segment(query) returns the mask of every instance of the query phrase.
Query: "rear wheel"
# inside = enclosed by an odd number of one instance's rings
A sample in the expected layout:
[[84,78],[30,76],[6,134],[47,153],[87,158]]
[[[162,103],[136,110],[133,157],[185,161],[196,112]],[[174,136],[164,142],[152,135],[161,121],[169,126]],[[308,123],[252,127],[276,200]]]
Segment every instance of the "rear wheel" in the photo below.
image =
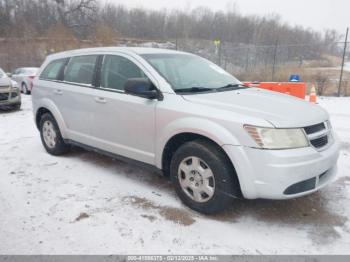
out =
[[186,143],[177,150],[172,158],[170,170],[171,177],[174,183],[177,194],[184,203],[191,208],[199,212],[207,214],[216,213],[225,209],[233,202],[234,197],[239,194],[239,184],[233,167],[226,155],[218,146],[208,141],[202,139]]
[[67,145],[64,141],[62,137],[59,129],[57,123],[52,115],[48,113],[46,113],[41,117],[40,124],[40,133],[42,142],[47,152],[53,155],[61,155],[65,153],[69,150],[69,145]]

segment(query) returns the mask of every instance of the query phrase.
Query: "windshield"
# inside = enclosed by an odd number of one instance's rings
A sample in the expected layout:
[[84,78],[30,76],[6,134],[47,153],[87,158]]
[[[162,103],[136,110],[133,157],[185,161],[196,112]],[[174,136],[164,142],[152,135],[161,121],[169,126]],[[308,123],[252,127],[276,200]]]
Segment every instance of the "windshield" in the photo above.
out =
[[207,60],[197,56],[188,54],[145,54],[141,56],[148,61],[168,82],[171,85],[175,92],[188,90],[192,92],[209,91],[215,91],[219,88],[229,87],[241,85],[241,82],[221,68],[213,63]]
[[0,68],[0,78],[2,78],[6,76],[5,72]]
[[38,68],[24,68],[24,74],[31,75],[36,75],[36,74],[38,70]]
[[29,74],[35,75],[36,73],[37,71],[38,73],[38,68],[28,68],[27,70],[26,68],[26,73]]

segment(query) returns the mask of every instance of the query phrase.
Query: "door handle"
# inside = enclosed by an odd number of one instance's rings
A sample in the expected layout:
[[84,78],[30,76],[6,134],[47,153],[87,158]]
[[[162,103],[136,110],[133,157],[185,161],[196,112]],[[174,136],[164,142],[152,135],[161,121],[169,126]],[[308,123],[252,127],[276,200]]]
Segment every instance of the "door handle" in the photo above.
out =
[[58,95],[62,95],[63,94],[62,90],[56,89],[55,88],[54,93]]
[[100,97],[95,97],[94,100],[98,103],[102,103],[103,104],[107,102],[108,101],[104,98]]

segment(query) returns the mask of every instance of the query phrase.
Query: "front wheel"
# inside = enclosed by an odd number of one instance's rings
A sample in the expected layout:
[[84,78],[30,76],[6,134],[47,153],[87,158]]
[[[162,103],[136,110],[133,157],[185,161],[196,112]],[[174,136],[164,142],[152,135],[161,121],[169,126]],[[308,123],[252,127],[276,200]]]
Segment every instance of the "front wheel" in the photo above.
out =
[[54,118],[51,114],[47,113],[41,117],[40,124],[40,132],[42,143],[48,153],[54,155],[61,155],[65,153],[69,150],[69,145],[67,145],[61,135],[60,131],[56,122]]
[[233,167],[230,161],[220,147],[208,141],[200,139],[195,141],[184,143],[175,153],[171,161],[170,174],[175,186],[176,191],[181,200],[189,207],[199,212],[207,214],[211,214],[219,212],[227,208],[232,203],[234,198],[239,195],[239,184]]

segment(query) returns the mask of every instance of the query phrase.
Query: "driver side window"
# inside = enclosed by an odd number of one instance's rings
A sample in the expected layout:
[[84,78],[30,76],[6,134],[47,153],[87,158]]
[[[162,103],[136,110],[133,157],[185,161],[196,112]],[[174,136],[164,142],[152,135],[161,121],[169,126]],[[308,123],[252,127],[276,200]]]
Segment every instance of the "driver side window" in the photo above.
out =
[[106,55],[104,59],[101,71],[101,87],[103,88],[124,91],[124,85],[127,80],[131,78],[148,78],[139,67],[129,60],[123,57],[114,55]]

